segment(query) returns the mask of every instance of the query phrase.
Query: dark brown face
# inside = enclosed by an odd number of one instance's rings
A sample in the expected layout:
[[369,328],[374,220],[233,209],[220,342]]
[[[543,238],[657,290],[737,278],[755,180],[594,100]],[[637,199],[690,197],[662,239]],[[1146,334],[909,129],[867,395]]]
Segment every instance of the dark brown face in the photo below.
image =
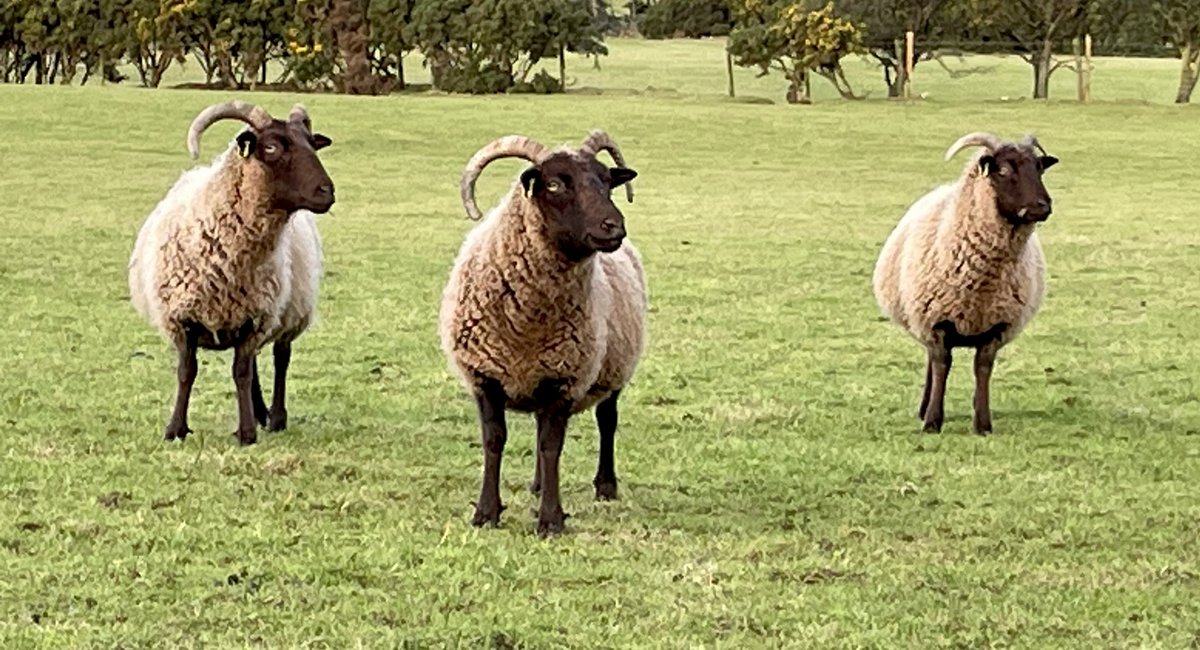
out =
[[1057,158],[1047,155],[1037,156],[1029,148],[1007,145],[982,158],[980,162],[996,193],[998,210],[1003,217],[1013,224],[1029,224],[1047,220],[1052,212],[1052,201],[1043,183],[1042,176],[1045,171],[1058,162]]
[[569,259],[580,260],[596,252],[613,252],[619,248],[626,234],[623,215],[614,204],[610,196],[613,189],[631,181],[637,176],[637,172],[627,168],[608,168],[590,156],[576,158],[568,153],[557,153],[521,174],[521,183],[530,199],[535,202],[545,217],[549,236]]
[[310,133],[301,123],[275,121],[272,125],[259,131],[247,130],[237,136],[238,151],[243,158],[255,158],[270,170],[272,208],[290,213],[302,209],[321,214],[328,212],[334,203],[334,185],[315,152],[333,143],[327,136]]

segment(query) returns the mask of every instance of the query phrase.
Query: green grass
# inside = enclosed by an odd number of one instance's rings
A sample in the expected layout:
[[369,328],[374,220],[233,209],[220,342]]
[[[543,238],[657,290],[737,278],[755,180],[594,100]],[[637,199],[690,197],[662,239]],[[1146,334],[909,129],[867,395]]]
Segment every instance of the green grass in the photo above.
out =
[[[956,82],[932,70],[917,81],[929,102],[834,102],[823,85],[813,107],[725,102],[721,44],[616,42],[599,73],[574,60],[580,85],[606,89],[599,97],[305,97],[317,127],[336,141],[323,156],[340,196],[333,214],[320,218],[328,258],[319,325],[300,340],[294,357],[290,431],[238,449],[228,354],[204,353],[185,445],[160,441],[174,391],[173,353],[128,306],[124,266],[139,224],[188,163],[183,134],[195,112],[227,94],[127,88],[0,87],[0,638],[1,647],[730,647],[1189,647],[1200,643],[1200,476],[1197,320],[1200,272],[1194,145],[1197,109],[1162,104],[1173,96],[1174,61],[1101,61],[1092,105],[994,101],[1027,92],[1029,69],[1017,60],[978,59],[994,71]],[[524,132],[550,143],[576,142],[597,125],[610,129],[640,173],[638,203],[621,206],[645,258],[652,288],[651,345],[623,403],[617,462],[624,500],[600,505],[590,499],[597,443],[590,415],[574,421],[563,456],[567,535],[540,541],[532,532],[532,425],[514,416],[502,485],[509,508],[497,531],[467,526],[482,464],[474,409],[446,369],[434,332],[440,291],[467,224],[455,190],[460,167],[477,147],[506,132]],[[960,134],[980,127],[1013,137],[1032,130],[1063,163],[1046,176],[1058,212],[1041,230],[1050,272],[1048,299],[1032,326],[1002,354],[994,383],[995,437],[971,435],[969,363],[952,372],[945,434],[920,436],[914,413],[924,361],[919,347],[877,315],[869,277],[880,243],[911,201],[961,169],[940,155]],[[488,172],[479,194],[492,202],[520,168],[510,161]],[[783,84],[741,72],[743,94],[780,99]],[[225,123],[205,138],[205,158],[216,153],[236,127]],[[282,113],[296,97],[239,93]],[[879,92],[874,72],[854,62],[852,79]],[[1053,92],[1069,97],[1072,80],[1060,72]]]

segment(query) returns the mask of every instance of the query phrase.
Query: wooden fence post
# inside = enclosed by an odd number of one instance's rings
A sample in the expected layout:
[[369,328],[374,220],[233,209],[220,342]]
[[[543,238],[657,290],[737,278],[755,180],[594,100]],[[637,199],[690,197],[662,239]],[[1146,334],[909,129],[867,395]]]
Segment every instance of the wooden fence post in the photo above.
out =
[[906,36],[905,59],[904,63],[905,69],[904,94],[905,98],[911,98],[912,94],[912,79],[914,63],[915,35],[913,31],[907,31]]
[[1086,72],[1084,80],[1083,94],[1085,102],[1090,101],[1091,97],[1092,59],[1092,38],[1090,34],[1085,34],[1084,43],[1084,68]]

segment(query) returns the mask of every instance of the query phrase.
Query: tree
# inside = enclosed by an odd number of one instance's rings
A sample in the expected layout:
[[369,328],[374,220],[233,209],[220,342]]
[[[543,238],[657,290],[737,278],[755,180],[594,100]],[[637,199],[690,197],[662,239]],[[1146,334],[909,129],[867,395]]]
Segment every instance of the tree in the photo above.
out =
[[653,39],[672,38],[678,36],[697,38],[709,36],[721,36],[729,33],[732,23],[732,11],[729,3],[724,0],[660,0],[647,6],[637,17],[638,30],[643,37]]
[[332,5],[327,26],[331,42],[337,49],[342,69],[336,80],[336,84],[340,92],[351,94],[377,94],[381,86],[372,69],[370,51],[370,37],[367,21],[367,0],[332,0]]
[[371,58],[374,71],[387,85],[403,89],[407,86],[403,59],[414,49],[414,37],[413,16],[414,6],[420,0],[371,0],[368,9],[368,21],[370,26]]
[[164,74],[173,61],[184,63],[187,50],[187,38],[193,28],[194,13],[187,0],[132,0],[126,4],[125,18],[128,22],[128,29],[122,32],[125,54],[135,67],[144,86],[153,88],[159,85]]
[[1152,4],[1152,10],[1160,22],[1162,33],[1178,51],[1181,61],[1181,69],[1180,80],[1175,99],[1176,103],[1189,103],[1193,92],[1200,77],[1200,0],[1155,0]]
[[783,72],[789,83],[787,97],[788,103],[810,103],[810,72],[815,72],[829,80],[844,98],[857,98],[845,77],[840,61],[846,56],[861,50],[861,29],[852,22],[836,14],[832,2],[813,9],[807,0],[792,0],[781,2],[770,2],[766,0],[737,0],[735,7],[736,22],[728,43],[729,50],[738,66],[759,68],[761,77],[773,69]]
[[914,57],[914,67],[937,41],[952,31],[951,12],[945,10],[952,4],[953,0],[848,0],[838,3],[838,7],[860,22],[864,27],[868,53],[881,64],[889,97],[899,97],[907,81],[907,71],[904,64],[904,53],[906,32],[911,31],[915,34]]
[[594,27],[588,0],[420,0],[413,11],[413,41],[422,51],[431,70],[435,88],[452,92],[490,93],[514,90],[547,90],[549,82],[559,89],[559,82],[541,72],[531,86],[527,76],[538,62],[567,50],[588,53],[601,53],[601,35]]
[[1049,82],[1052,74],[1067,62],[1055,60],[1055,50],[1062,51],[1065,43],[1080,35],[1088,21],[1089,0],[969,0],[968,9],[979,35],[1008,40],[1014,44],[1022,58],[1032,66],[1034,74],[1033,95],[1035,99],[1046,99],[1049,95]]

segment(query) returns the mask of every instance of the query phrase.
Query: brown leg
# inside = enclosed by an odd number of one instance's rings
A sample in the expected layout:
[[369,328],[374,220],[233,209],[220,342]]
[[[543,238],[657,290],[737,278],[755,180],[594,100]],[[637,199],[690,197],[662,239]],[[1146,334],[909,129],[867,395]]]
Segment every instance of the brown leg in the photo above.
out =
[[974,429],[980,436],[992,432],[992,424],[990,406],[990,379],[999,345],[995,343],[989,343],[977,348],[974,362],[975,380],[974,411]]
[[266,426],[268,417],[268,410],[262,395],[260,380],[256,360],[253,366],[252,386],[251,387],[253,410],[255,419],[259,426]]
[[272,404],[268,416],[268,430],[273,432],[282,431],[287,428],[288,415],[286,408],[286,378],[290,364],[291,352],[291,340],[280,340],[275,343],[273,348],[274,380]]
[[593,482],[596,499],[601,500],[612,500],[618,498],[617,480],[614,463],[614,442],[618,421],[618,411],[617,404],[620,391],[615,391],[606,399],[598,404],[596,408],[596,419],[599,436],[599,456],[597,472]]
[[535,470],[532,482],[530,484],[529,488],[531,493],[535,495],[539,495],[541,491],[541,474],[542,468],[540,455],[535,452]]
[[952,363],[952,354],[949,348],[938,346],[930,349],[929,354],[932,381],[930,391],[930,399],[925,414],[923,431],[928,432],[940,432],[944,421],[944,401],[947,379]]
[[196,337],[189,333],[182,347],[178,349],[177,370],[177,395],[173,411],[165,430],[164,439],[169,440],[184,440],[191,431],[187,424],[187,417],[191,393],[198,370],[197,355],[197,342]]
[[925,379],[922,396],[919,407],[918,414],[918,419],[924,420],[930,400],[933,368],[932,365],[932,357],[928,357],[926,371]]
[[244,345],[239,345],[235,350],[232,368],[232,374],[236,389],[239,419],[239,425],[235,434],[242,445],[254,444],[257,439],[256,424],[253,405],[252,390],[256,350]]
[[498,382],[489,381],[484,384],[481,392],[477,397],[477,405],[481,428],[484,463],[481,491],[472,520],[473,526],[497,525],[504,507],[500,500],[499,485],[502,458],[507,436],[505,416],[506,395]]
[[540,461],[542,490],[537,529],[539,535],[547,536],[563,532],[566,515],[563,511],[560,496],[560,483],[559,462],[565,437],[567,422],[570,413],[569,404],[559,403],[537,413],[538,456]]

